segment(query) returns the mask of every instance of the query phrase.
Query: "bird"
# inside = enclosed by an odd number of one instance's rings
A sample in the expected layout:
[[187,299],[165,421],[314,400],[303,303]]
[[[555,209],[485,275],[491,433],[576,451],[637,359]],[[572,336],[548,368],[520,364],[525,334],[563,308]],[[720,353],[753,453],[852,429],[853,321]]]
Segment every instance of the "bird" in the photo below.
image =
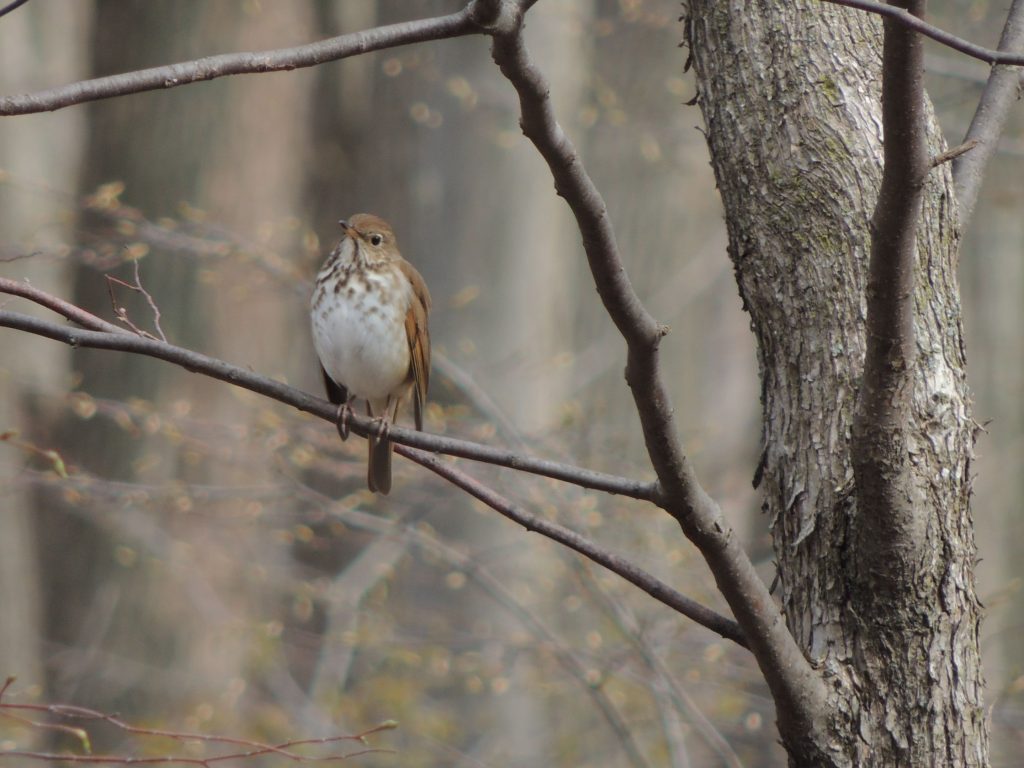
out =
[[344,235],[323,263],[316,278],[310,306],[313,341],[329,400],[338,407],[337,429],[343,440],[348,436],[347,422],[353,400],[364,399],[369,417],[379,419],[378,429],[369,435],[367,483],[370,490],[385,495],[391,491],[391,444],[387,434],[404,399],[411,393],[416,430],[422,430],[430,374],[430,343],[428,317],[431,306],[430,294],[420,272],[401,256],[393,229],[384,219],[372,214],[361,213],[339,221]]

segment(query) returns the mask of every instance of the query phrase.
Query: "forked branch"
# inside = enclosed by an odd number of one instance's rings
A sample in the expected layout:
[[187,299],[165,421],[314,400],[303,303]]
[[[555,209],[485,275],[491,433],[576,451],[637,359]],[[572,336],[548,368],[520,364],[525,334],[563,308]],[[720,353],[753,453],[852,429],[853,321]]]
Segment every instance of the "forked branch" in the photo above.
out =
[[662,487],[660,505],[676,518],[687,537],[698,547],[745,634],[778,706],[780,731],[793,751],[808,754],[824,748],[825,688],[819,676],[813,671],[786,627],[784,619],[717,506],[700,485],[678,439],[670,398],[660,372],[658,346],[665,333],[645,308],[630,283],[616,243],[604,201],[586,171],[575,148],[555,118],[547,82],[528,54],[523,36],[521,4],[505,0],[506,10],[493,30],[492,56],[519,96],[522,129],[547,162],[558,194],[565,199],[576,219],[594,281],[604,306],[627,342],[627,376],[645,438],[648,453]]

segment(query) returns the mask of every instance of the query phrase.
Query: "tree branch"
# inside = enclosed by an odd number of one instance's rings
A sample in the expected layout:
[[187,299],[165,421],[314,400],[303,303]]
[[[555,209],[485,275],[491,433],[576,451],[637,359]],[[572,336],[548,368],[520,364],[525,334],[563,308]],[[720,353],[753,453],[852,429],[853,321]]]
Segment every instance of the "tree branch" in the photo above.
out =
[[892,5],[872,0],[823,0],[821,1],[861,10],[880,15],[901,25],[906,29],[918,32],[952,49],[993,65],[998,64],[1007,65],[1024,66],[1024,53],[1005,51],[986,48],[954,35],[926,22],[920,17],[907,10],[905,4],[896,4]]
[[396,451],[448,480],[504,516],[531,531],[537,532],[583,555],[638,587],[652,597],[714,632],[744,647],[749,647],[743,632],[737,623],[691,600],[626,559],[603,548],[572,530],[543,519],[515,505],[493,490],[433,455],[407,446],[395,445]]
[[[973,214],[985,168],[996,149],[1011,107],[1019,98],[1021,87],[1021,70],[998,64],[993,66],[963,143],[974,141],[978,148],[953,160],[953,177],[960,209],[961,227],[965,227]],[[999,51],[1009,53],[1024,54],[1024,0],[1013,0],[1004,27],[999,44]]]
[[[179,365],[187,370],[218,379],[266,396],[331,422],[337,419],[337,406],[289,386],[220,360],[183,348],[135,335],[116,327],[116,332],[77,329],[17,313],[0,311],[0,326],[13,328],[60,341],[71,346],[122,351],[157,358]],[[583,487],[644,500],[656,498],[656,485],[558,462],[550,461],[476,443],[393,426],[389,434],[393,441],[426,450],[488,463],[571,483]],[[352,413],[349,424],[356,433],[365,436],[379,426],[371,418]]]
[[21,6],[28,2],[28,0],[12,0],[12,1],[0,9],[0,17],[6,15]]
[[88,80],[44,91],[0,98],[0,116],[27,114],[55,110],[82,103],[147,91],[171,88],[230,75],[262,73],[308,67],[365,53],[414,43],[444,39],[484,32],[474,18],[474,2],[458,12],[444,16],[398,23],[336,37],[306,45],[265,51],[222,54],[185,62]]
[[667,331],[655,322],[633,289],[618,251],[605,203],[587,173],[575,149],[554,116],[547,81],[531,61],[523,39],[521,6],[505,3],[516,12],[503,14],[501,22],[492,28],[492,58],[519,94],[522,129],[548,163],[558,194],[564,198],[574,213],[597,289],[607,311],[628,344],[626,379],[633,393],[648,451],[663,491],[658,503],[677,519],[685,534],[701,551],[749,643],[777,703],[782,736],[787,742],[824,744],[825,692],[823,683],[802,654],[766,588],[714,502],[701,487],[677,437],[672,406],[659,370],[658,345]]
[[[12,313],[0,312],[0,324],[35,333],[75,346],[122,350],[163,359],[181,366],[249,389],[332,421],[337,418],[336,406],[323,407],[325,402],[292,388],[207,356],[152,339],[143,338],[25,282],[0,277],[0,292],[27,298],[100,335],[86,336],[72,328]],[[396,441],[427,450],[497,465],[568,482],[588,488],[653,502],[659,492],[657,485],[533,457],[511,451],[453,438],[444,437],[394,426],[392,430]],[[357,433],[365,436],[375,423],[368,418],[353,413],[349,420]]]
[[[915,356],[914,299],[916,239],[926,177],[931,167],[927,148],[922,37],[901,22],[887,18],[884,22],[882,74],[882,103],[884,167],[880,190],[872,220],[872,237],[868,279],[865,363],[854,421],[854,438],[851,451],[863,537],[859,555],[866,559],[862,571],[869,579],[879,578],[896,592],[913,575],[914,553],[923,540],[925,516],[915,514],[914,492],[906,432],[911,416]],[[905,0],[907,8],[917,17],[923,16],[927,0]]]
[[[616,714],[608,719],[620,742],[631,756],[635,749],[627,728],[621,727],[622,719],[617,714],[602,685],[596,685],[588,676],[588,668],[543,620],[521,603],[510,593],[500,578],[491,573],[481,559],[424,533],[420,528],[405,521],[385,518],[324,499],[320,494],[299,483],[296,491],[316,498],[319,505],[351,527],[391,537],[398,536],[452,568],[464,574],[468,580],[527,628],[538,641],[546,645],[566,671],[576,682],[585,688],[602,714]],[[646,649],[650,657],[654,655],[638,631],[629,634],[629,640],[637,646]],[[592,583],[593,594],[607,600],[605,592]],[[588,573],[581,562],[577,562],[574,567]]]
[[[426,451],[445,453],[558,479],[594,489],[650,500],[654,495],[652,486],[597,472],[517,454],[466,441],[438,436],[394,426],[389,433],[396,451],[465,489],[507,517],[586,556],[642,589],[656,599],[727,639],[746,647],[743,632],[735,622],[691,600],[629,561],[603,548],[571,530],[544,520],[513,505],[502,497]],[[190,371],[221,380],[271,398],[331,422],[337,418],[337,407],[292,387],[196,352],[132,334],[114,326],[117,332],[81,330],[17,313],[0,311],[0,326],[33,333],[77,347],[115,350],[153,357],[177,364]],[[353,413],[349,423],[354,431],[364,436],[377,428],[376,422]],[[639,489],[645,489],[646,496],[640,494]]]

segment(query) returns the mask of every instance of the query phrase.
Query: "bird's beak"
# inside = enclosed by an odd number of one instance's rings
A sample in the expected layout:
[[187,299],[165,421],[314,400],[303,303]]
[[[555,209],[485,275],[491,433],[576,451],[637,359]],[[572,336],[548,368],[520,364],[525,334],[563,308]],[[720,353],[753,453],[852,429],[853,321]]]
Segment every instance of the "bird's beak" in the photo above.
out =
[[341,227],[346,235],[350,236],[355,235],[351,227],[346,220],[342,219],[338,223]]

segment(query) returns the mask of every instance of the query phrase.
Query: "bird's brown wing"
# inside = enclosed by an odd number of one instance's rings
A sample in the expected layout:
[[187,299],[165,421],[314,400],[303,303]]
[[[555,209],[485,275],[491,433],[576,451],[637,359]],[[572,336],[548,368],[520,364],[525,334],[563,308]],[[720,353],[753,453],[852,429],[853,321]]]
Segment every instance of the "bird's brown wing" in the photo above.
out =
[[345,387],[336,383],[321,365],[321,370],[325,386],[329,401],[333,404],[338,405],[345,404],[348,400],[348,393]]
[[415,425],[418,430],[422,430],[423,415],[429,383],[430,363],[430,341],[428,327],[428,315],[431,304],[429,292],[421,275],[412,265],[403,260],[399,265],[412,286],[412,299],[406,315],[405,324],[410,353],[410,372],[413,385],[413,405]]

